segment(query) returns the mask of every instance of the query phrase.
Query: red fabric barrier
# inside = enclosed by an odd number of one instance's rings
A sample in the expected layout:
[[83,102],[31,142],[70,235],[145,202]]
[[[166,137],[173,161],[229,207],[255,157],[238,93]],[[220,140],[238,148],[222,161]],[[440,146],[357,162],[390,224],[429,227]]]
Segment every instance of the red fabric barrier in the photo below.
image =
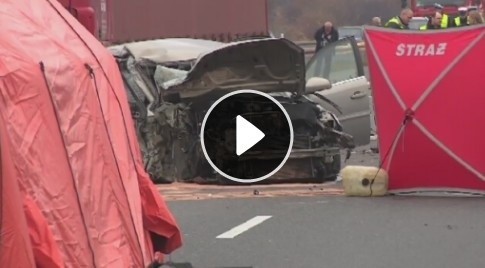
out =
[[143,168],[142,159],[122,79],[114,58],[104,46],[100,43],[55,0],[6,0],[0,2],[0,92],[0,113],[1,177],[0,262],[2,267],[48,267],[144,267],[152,261],[154,251],[169,253],[182,246],[181,234],[175,219]]
[[411,191],[458,191],[470,193],[485,193],[485,163],[483,155],[485,147],[485,125],[483,121],[485,114],[485,26],[481,25],[444,30],[424,31],[403,31],[372,27],[365,27],[366,44],[373,95],[381,156],[382,165],[389,173],[389,190],[396,193]]

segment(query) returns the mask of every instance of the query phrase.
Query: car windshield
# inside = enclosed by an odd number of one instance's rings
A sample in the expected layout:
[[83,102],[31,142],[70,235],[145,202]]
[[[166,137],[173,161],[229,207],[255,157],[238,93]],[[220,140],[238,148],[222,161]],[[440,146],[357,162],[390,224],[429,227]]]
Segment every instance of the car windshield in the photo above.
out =
[[416,6],[421,7],[432,6],[436,3],[437,3],[443,6],[465,6],[466,4],[466,0],[418,0],[416,4]]
[[362,38],[363,32],[361,28],[339,28],[338,33],[339,31],[339,37],[342,38],[352,36],[358,41],[362,40]]

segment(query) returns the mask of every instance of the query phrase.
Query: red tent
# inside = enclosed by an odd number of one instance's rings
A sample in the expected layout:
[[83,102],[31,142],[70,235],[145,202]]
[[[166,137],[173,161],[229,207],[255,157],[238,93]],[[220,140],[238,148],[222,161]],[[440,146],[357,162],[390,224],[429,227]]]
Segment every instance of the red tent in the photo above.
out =
[[181,235],[175,220],[158,191],[145,172],[122,80],[115,61],[109,52],[54,0],[5,0],[0,2],[0,156],[0,267],[144,267],[152,260],[154,250],[169,253],[181,246]]
[[481,25],[443,30],[419,31],[402,31],[384,28],[366,27],[365,31],[367,52],[375,109],[382,165],[389,173],[389,192],[400,193],[414,191],[454,191],[470,193],[485,193],[485,163],[484,159],[485,139],[485,125],[483,121],[485,114],[485,25]]

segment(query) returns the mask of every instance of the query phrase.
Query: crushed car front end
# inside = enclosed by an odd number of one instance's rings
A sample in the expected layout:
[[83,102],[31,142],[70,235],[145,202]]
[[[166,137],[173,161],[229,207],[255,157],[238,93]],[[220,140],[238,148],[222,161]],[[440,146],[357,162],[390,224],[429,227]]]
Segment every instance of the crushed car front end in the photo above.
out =
[[[267,181],[323,181],[335,179],[340,169],[340,148],[345,147],[352,147],[352,138],[341,132],[342,128],[336,116],[308,98],[305,91],[305,72],[304,51],[289,40],[270,38],[243,41],[226,44],[209,41],[186,39],[171,39],[140,42],[111,48],[123,76],[147,170],[155,182],[168,182],[179,181],[209,183],[227,183],[228,181],[213,170],[205,159],[200,146],[200,128],[205,114],[216,100],[228,93],[241,89],[252,89],[267,93],[280,102],[288,113],[294,129],[294,142],[290,156],[283,168]],[[258,168],[287,152],[275,151],[253,152],[240,157],[238,161],[245,163],[239,172],[258,176]],[[247,113],[267,124],[273,124],[276,132],[279,120],[287,120],[275,114],[264,113],[266,103],[256,103],[248,100],[243,103]],[[170,53],[176,50],[171,42],[186,42],[188,49],[183,53],[178,45],[176,53]]]

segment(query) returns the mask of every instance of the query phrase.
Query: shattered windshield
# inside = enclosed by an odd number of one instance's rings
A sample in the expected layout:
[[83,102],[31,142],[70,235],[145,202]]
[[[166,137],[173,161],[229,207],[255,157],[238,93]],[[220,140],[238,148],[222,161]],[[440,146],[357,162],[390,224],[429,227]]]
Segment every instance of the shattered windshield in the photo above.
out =
[[466,0],[443,0],[439,1],[435,0],[418,0],[416,4],[416,6],[421,7],[427,7],[432,6],[436,3],[441,5],[444,6],[465,6],[466,4]]

